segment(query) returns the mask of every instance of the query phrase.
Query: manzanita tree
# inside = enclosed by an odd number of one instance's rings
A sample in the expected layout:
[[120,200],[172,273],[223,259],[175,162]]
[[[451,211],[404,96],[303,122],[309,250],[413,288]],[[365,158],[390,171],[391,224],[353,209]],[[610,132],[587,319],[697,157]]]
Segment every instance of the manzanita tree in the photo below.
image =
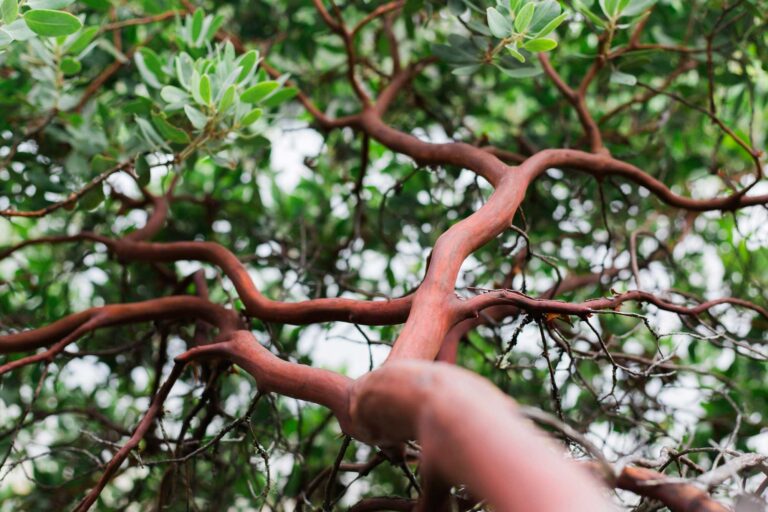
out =
[[765,510],[766,469],[768,198],[764,153],[768,107],[768,5],[762,0],[393,0],[226,0],[0,0],[0,510],[403,510],[592,511],[620,509],[690,511]]

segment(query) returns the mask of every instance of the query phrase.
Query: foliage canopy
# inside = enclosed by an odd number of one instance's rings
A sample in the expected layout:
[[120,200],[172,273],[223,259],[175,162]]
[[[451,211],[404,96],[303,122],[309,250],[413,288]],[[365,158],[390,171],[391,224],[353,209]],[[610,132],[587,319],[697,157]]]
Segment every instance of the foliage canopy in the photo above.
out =
[[[437,341],[413,344],[437,343],[440,358],[484,376],[520,404],[577,458],[595,458],[594,448],[618,469],[629,463],[698,482],[724,504],[763,503],[760,472],[767,419],[768,182],[763,176],[768,109],[768,5],[762,0],[521,0],[298,1],[0,0],[0,354],[0,511],[70,508],[82,500],[129,437],[174,368],[174,357],[215,340],[223,328],[199,313],[101,324],[69,341],[49,360],[24,361],[65,337],[21,351],[10,346],[13,334],[46,326],[90,308],[189,294],[223,306],[269,351],[283,360],[342,371],[355,378],[381,365],[395,340],[410,339],[410,320],[367,321],[356,316],[277,317],[257,313],[219,256],[137,256],[131,244],[213,242],[235,254],[261,295],[286,303],[337,297],[366,301],[433,295],[425,276],[456,264],[455,294],[466,304],[487,301],[476,320],[455,316]],[[328,510],[379,495],[419,498],[418,444],[409,444],[404,461],[373,445],[346,437],[326,407],[260,390],[250,374],[219,359],[205,359],[179,375],[159,417],[98,498],[97,510]],[[503,216],[474,217],[514,178],[523,201],[498,233],[488,226]],[[650,495],[621,492],[613,498],[628,510],[654,510]],[[464,511],[483,499],[456,485],[451,492]],[[427,339],[451,308],[436,301]],[[478,243],[444,237],[461,229],[487,238]],[[392,128],[433,144],[434,151],[394,136]],[[716,482],[705,480],[730,461],[741,465]],[[528,165],[555,156],[527,182]],[[485,157],[510,166],[499,176]],[[439,252],[472,253],[463,263]]]

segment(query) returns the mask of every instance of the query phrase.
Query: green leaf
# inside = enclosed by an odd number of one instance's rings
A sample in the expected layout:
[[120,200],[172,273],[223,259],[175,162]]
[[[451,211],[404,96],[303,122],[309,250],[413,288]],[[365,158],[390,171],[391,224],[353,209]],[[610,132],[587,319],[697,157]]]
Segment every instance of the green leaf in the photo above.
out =
[[218,108],[220,112],[225,112],[233,105],[236,95],[236,89],[234,85],[230,85],[225,91],[220,100]]
[[249,126],[256,122],[260,118],[262,114],[262,109],[256,108],[252,110],[242,118],[241,123],[244,126]]
[[448,7],[452,14],[459,16],[465,12],[467,8],[461,0],[447,0]]
[[2,20],[5,24],[9,24],[16,20],[18,13],[18,4],[17,0],[3,0],[0,4],[0,13],[2,16]]
[[577,10],[591,21],[596,25],[600,27],[606,27],[606,22],[601,18],[594,13],[580,0],[575,0],[574,5]]
[[25,41],[37,36],[36,34],[29,29],[24,19],[23,18],[19,18],[10,24],[5,26],[1,29],[14,40],[19,41]]
[[513,57],[522,63],[526,62],[525,61],[525,58],[518,50],[515,44],[508,44],[510,45],[506,45],[506,48]]
[[116,160],[110,157],[101,154],[97,154],[92,158],[90,163],[92,171],[97,173],[101,173],[108,170],[116,165]]
[[167,140],[174,143],[185,144],[189,143],[191,139],[185,131],[170,124],[162,114],[152,112],[152,121],[159,134]]
[[83,29],[65,48],[65,52],[74,54],[78,54],[85,50],[98,33],[100,27],[92,26]]
[[275,107],[293,98],[298,94],[298,90],[294,87],[286,87],[274,93],[264,100],[263,103],[266,107]]
[[2,28],[0,28],[0,49],[11,44],[13,42],[14,38],[7,32]]
[[194,13],[192,18],[191,33],[191,40],[196,43],[202,32],[203,25],[204,19],[204,13],[201,9],[197,9]]
[[548,38],[540,38],[527,41],[523,46],[523,48],[529,51],[534,52],[545,52],[549,51],[553,49],[557,46],[557,42],[555,40]]
[[459,76],[468,76],[473,74],[481,68],[482,64],[472,64],[474,65],[463,66],[456,68],[452,70],[452,74]]
[[618,7],[618,0],[599,0],[599,4],[601,9],[605,15],[609,18],[613,18],[616,14]]
[[543,72],[540,68],[532,66],[523,67],[507,68],[501,66],[497,66],[503,73],[513,78],[527,78],[537,76],[543,73]]
[[637,83],[637,79],[634,75],[614,70],[611,74],[610,78],[610,82],[630,86],[635,86]]
[[184,105],[184,111],[187,117],[191,123],[196,129],[201,130],[207,126],[208,120],[207,116],[197,109],[189,105]]
[[146,187],[150,184],[151,178],[151,167],[147,160],[146,155],[138,155],[135,160],[134,169],[138,179],[138,184],[142,187]]
[[175,58],[175,64],[177,79],[184,88],[189,89],[191,88],[191,79],[194,72],[194,63],[189,55],[185,53],[183,53]]
[[487,18],[489,29],[494,36],[502,39],[509,36],[512,31],[512,26],[509,20],[497,10],[490,6],[487,10]]
[[67,12],[43,9],[27,11],[23,16],[29,28],[38,35],[50,37],[66,36],[77,32],[82,26],[82,22],[75,16]]
[[27,6],[32,9],[62,9],[74,3],[74,0],[28,0],[26,3]]
[[558,16],[552,20],[543,28],[536,34],[536,38],[544,37],[552,32],[568,18],[568,13],[563,13]]
[[74,75],[80,72],[82,68],[82,64],[77,60],[71,57],[65,57],[60,64],[60,68],[62,72],[66,75]]
[[623,9],[620,15],[629,17],[636,16],[643,13],[649,9],[655,4],[657,0],[633,0]]
[[105,11],[112,7],[110,0],[79,0],[84,4],[96,10]]
[[532,19],[535,9],[535,5],[532,1],[523,6],[522,8],[515,18],[514,23],[515,30],[519,33],[524,33],[528,27]]
[[81,197],[79,202],[85,209],[90,210],[94,210],[104,201],[105,197],[103,187],[101,183],[99,183],[89,190]]
[[257,103],[269,95],[281,85],[276,81],[265,81],[250,87],[241,94],[240,98],[243,102],[250,103]]
[[205,35],[205,40],[211,40],[222,26],[225,20],[224,16],[220,15],[216,15],[213,19],[207,29]]
[[153,148],[162,147],[170,150],[169,146],[146,119],[137,116],[134,118],[142,135],[146,142]]
[[189,83],[189,89],[196,103],[201,104],[206,104],[205,100],[200,93],[201,89],[200,84],[202,78],[200,74],[197,69],[193,69],[192,72]]
[[512,14],[513,14],[517,13],[522,4],[522,0],[510,0],[509,3],[509,9]]
[[242,56],[237,63],[242,69],[237,79],[238,84],[239,83],[246,79],[254,68],[258,60],[259,54],[256,50],[251,50]]
[[199,92],[200,96],[205,104],[211,104],[211,85],[209,76],[206,74],[201,77],[199,85]]
[[543,29],[547,24],[561,14],[561,7],[557,0],[545,0],[536,5],[535,11],[529,26],[529,32],[533,33],[537,33]]
[[173,104],[182,104],[188,101],[190,98],[186,91],[174,86],[166,86],[161,89],[160,95],[162,99],[168,103]]
[[133,114],[150,115],[153,104],[152,101],[147,98],[143,97],[136,97],[135,99],[127,101],[123,106],[122,109],[125,113]]
[[138,69],[145,83],[156,89],[161,89],[165,76],[163,69],[162,63],[158,55],[151,49],[144,47],[136,53],[134,58]]

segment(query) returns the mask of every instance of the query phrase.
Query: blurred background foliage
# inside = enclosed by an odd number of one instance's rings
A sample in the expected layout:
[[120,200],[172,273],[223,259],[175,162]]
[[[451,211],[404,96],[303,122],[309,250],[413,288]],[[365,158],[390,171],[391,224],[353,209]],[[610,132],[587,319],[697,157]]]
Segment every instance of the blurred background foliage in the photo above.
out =
[[[26,34],[5,40],[0,59],[0,209],[35,210],[69,198],[97,176],[136,158],[147,160],[139,177],[120,171],[73,204],[40,219],[0,219],[0,248],[32,238],[92,231],[117,238],[144,224],[147,204],[126,206],[125,195],[141,201],[137,182],[160,194],[179,176],[168,222],[156,241],[207,240],[221,243],[242,258],[264,295],[281,300],[341,296],[365,298],[402,296],[417,287],[436,237],[485,202],[491,187],[468,171],[451,167],[423,168],[348,129],[324,132],[292,97],[296,91],[279,80],[280,101],[244,102],[241,95],[252,85],[272,81],[256,65],[231,109],[221,109],[227,74],[244,56],[215,38],[217,25],[285,74],[331,117],[355,113],[361,108],[345,77],[345,49],[307,0],[208,1],[195,5],[178,1],[101,0],[30,2],[18,12],[21,17],[38,7],[73,13],[83,28],[65,37]],[[766,451],[766,319],[727,306],[693,319],[628,304],[619,314],[598,315],[585,322],[554,318],[541,327],[529,317],[510,318],[472,331],[460,347],[458,364],[484,374],[519,402],[553,412],[600,444],[612,461],[655,459],[684,449],[697,449],[669,466],[670,475],[712,466],[721,450]],[[636,15],[610,18],[605,2],[560,2],[567,19],[549,36],[558,42],[549,57],[564,80],[575,87],[588,70],[608,32],[612,51],[625,47],[638,23],[645,24],[640,40],[645,46],[608,61],[589,90],[588,104],[613,155],[637,165],[682,195],[713,197],[751,185],[755,163],[713,117],[755,148],[765,147],[768,92],[767,4],[761,0],[632,1]],[[641,188],[615,177],[602,180],[554,168],[532,185],[512,229],[475,253],[463,266],[456,292],[466,296],[511,280],[509,287],[535,295],[547,292],[561,276],[597,275],[592,284],[556,294],[559,299],[579,301],[638,287],[677,298],[736,296],[765,307],[768,281],[768,209],[691,214],[666,206]],[[273,396],[261,396],[250,410],[256,389],[248,376],[205,367],[176,386],[162,422],[103,495],[98,510],[310,510],[346,506],[365,495],[416,495],[409,468],[382,463],[363,478],[343,473],[333,487],[323,481],[343,445],[338,426],[323,408]],[[48,368],[26,367],[0,379],[0,511],[71,507],[94,482],[104,464],[141,416],[169,364],[193,335],[193,326],[175,321],[99,330],[85,338]],[[528,155],[545,148],[585,146],[577,115],[526,50],[523,64],[503,49],[487,22],[488,6],[511,18],[509,3],[407,0],[390,22],[404,62],[437,57],[396,100],[385,120],[398,128],[433,141],[460,140]],[[196,291],[187,276],[203,268],[213,301],[239,308],[234,288],[215,268],[192,262],[163,265],[119,262],[91,243],[35,245],[0,260],[0,331],[7,332],[41,326],[88,307]],[[280,357],[360,374],[383,359],[400,327],[281,326],[250,319],[255,335]],[[393,68],[392,41],[379,19],[366,26],[355,40],[359,76],[373,95],[386,84]],[[346,23],[352,27],[385,1],[336,1]],[[202,446],[242,415],[247,419],[195,457],[179,458],[181,432]],[[175,72],[182,54],[198,60],[201,76],[186,89]],[[717,490],[729,500],[760,485],[756,477]],[[359,463],[376,456],[374,449],[352,442],[344,460]],[[631,269],[631,238],[637,237],[638,283]],[[211,73],[212,98],[198,97],[205,73]],[[602,342],[616,355],[617,369],[601,353]],[[634,498],[624,497],[627,508],[651,510]],[[760,179],[751,193],[767,192],[768,184]],[[157,16],[161,21],[134,24],[126,21]]]

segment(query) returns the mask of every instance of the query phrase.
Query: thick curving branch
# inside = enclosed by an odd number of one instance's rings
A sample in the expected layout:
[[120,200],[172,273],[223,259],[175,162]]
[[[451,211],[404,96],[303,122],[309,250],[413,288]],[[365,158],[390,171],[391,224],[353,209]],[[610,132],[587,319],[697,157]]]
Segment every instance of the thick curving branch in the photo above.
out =
[[219,244],[211,242],[182,242],[160,243],[121,241],[99,238],[119,258],[131,261],[156,262],[172,262],[182,260],[204,261],[218,266],[232,282],[245,307],[245,314],[267,321],[294,324],[304,324],[331,321],[342,321],[373,325],[384,325],[400,323],[407,317],[412,298],[409,296],[382,301],[366,301],[343,298],[326,298],[314,299],[293,303],[275,301],[266,297],[256,288],[246,268],[233,253]]
[[348,414],[348,389],[353,380],[337,373],[300,364],[292,363],[282,360],[261,345],[250,332],[241,330],[233,333],[227,340],[217,343],[193,348],[175,359],[180,363],[217,358],[229,360],[241,367],[254,377],[260,392],[272,392],[298,399],[312,402],[328,407],[337,418],[345,431],[355,430]]
[[[591,152],[598,154],[609,154],[603,143],[602,134],[598,125],[587,108],[585,92],[586,86],[582,86],[575,90],[568,85],[560,76],[550,63],[549,56],[545,53],[539,53],[538,57],[544,71],[549,77],[568,102],[573,106],[577,113],[580,122],[586,134],[589,141]],[[586,76],[584,84],[588,85],[589,81]]]
[[[592,479],[575,464],[566,460],[549,440],[516,412],[514,402],[483,378],[451,365],[420,361],[393,361],[359,379],[354,385],[350,405],[350,414],[364,440],[370,443],[389,445],[415,438],[421,442],[423,463],[450,484],[464,483],[475,496],[483,497],[498,511],[526,510],[557,511],[563,510],[599,512],[613,509]],[[541,482],[548,482],[548,492],[541,492]]]
[[[240,366],[253,376],[261,392],[273,391],[288,396],[321,404],[331,409],[346,433],[364,442],[385,447],[396,447],[411,439],[418,439],[422,445],[421,464],[449,484],[466,484],[475,495],[483,497],[499,511],[527,509],[547,511],[608,511],[612,508],[588,472],[563,458],[550,440],[516,412],[514,402],[483,378],[450,365],[415,361],[393,362],[354,381],[335,373],[281,360],[259,344],[249,331],[238,331],[225,341],[191,349],[177,358],[174,370],[125,446],[118,451],[97,485],[80,504],[78,511],[88,510],[121,464],[146,433],[161,410],[161,404],[186,364],[199,360],[226,359]],[[547,480],[553,484],[551,492],[541,493],[539,484]]]
[[165,320],[183,318],[198,318],[219,328],[221,335],[229,334],[243,325],[235,312],[201,298],[192,296],[172,296],[135,303],[119,304],[93,308],[69,316],[41,328],[0,336],[0,354],[6,354],[29,351],[50,345],[47,350],[0,365],[0,375],[20,367],[42,361],[50,361],[72,343],[87,333],[99,328],[158,320]]
[[442,165],[456,165],[470,169],[489,181],[497,189],[486,204],[471,216],[454,225],[439,238],[433,250],[430,267],[421,286],[414,296],[412,309],[404,328],[390,355],[390,359],[407,358],[433,359],[450,327],[456,323],[460,314],[453,288],[460,266],[467,256],[505,230],[511,222],[531,182],[551,167],[579,170],[599,178],[611,175],[621,176],[642,186],[670,205],[693,211],[723,210],[730,211],[749,206],[768,203],[768,195],[752,196],[736,193],[726,197],[707,199],[693,199],[676,194],[660,181],[635,166],[614,158],[595,146],[596,154],[567,149],[550,149],[537,153],[515,168],[511,168],[489,152],[473,146],[457,142],[437,144],[422,141],[411,135],[395,129],[384,123],[381,116],[397,91],[409,80],[413,73],[410,68],[395,76],[389,86],[393,92],[384,91],[385,100],[382,107],[365,108],[361,113],[347,119],[346,125],[362,131],[392,150],[409,156],[421,164]]

